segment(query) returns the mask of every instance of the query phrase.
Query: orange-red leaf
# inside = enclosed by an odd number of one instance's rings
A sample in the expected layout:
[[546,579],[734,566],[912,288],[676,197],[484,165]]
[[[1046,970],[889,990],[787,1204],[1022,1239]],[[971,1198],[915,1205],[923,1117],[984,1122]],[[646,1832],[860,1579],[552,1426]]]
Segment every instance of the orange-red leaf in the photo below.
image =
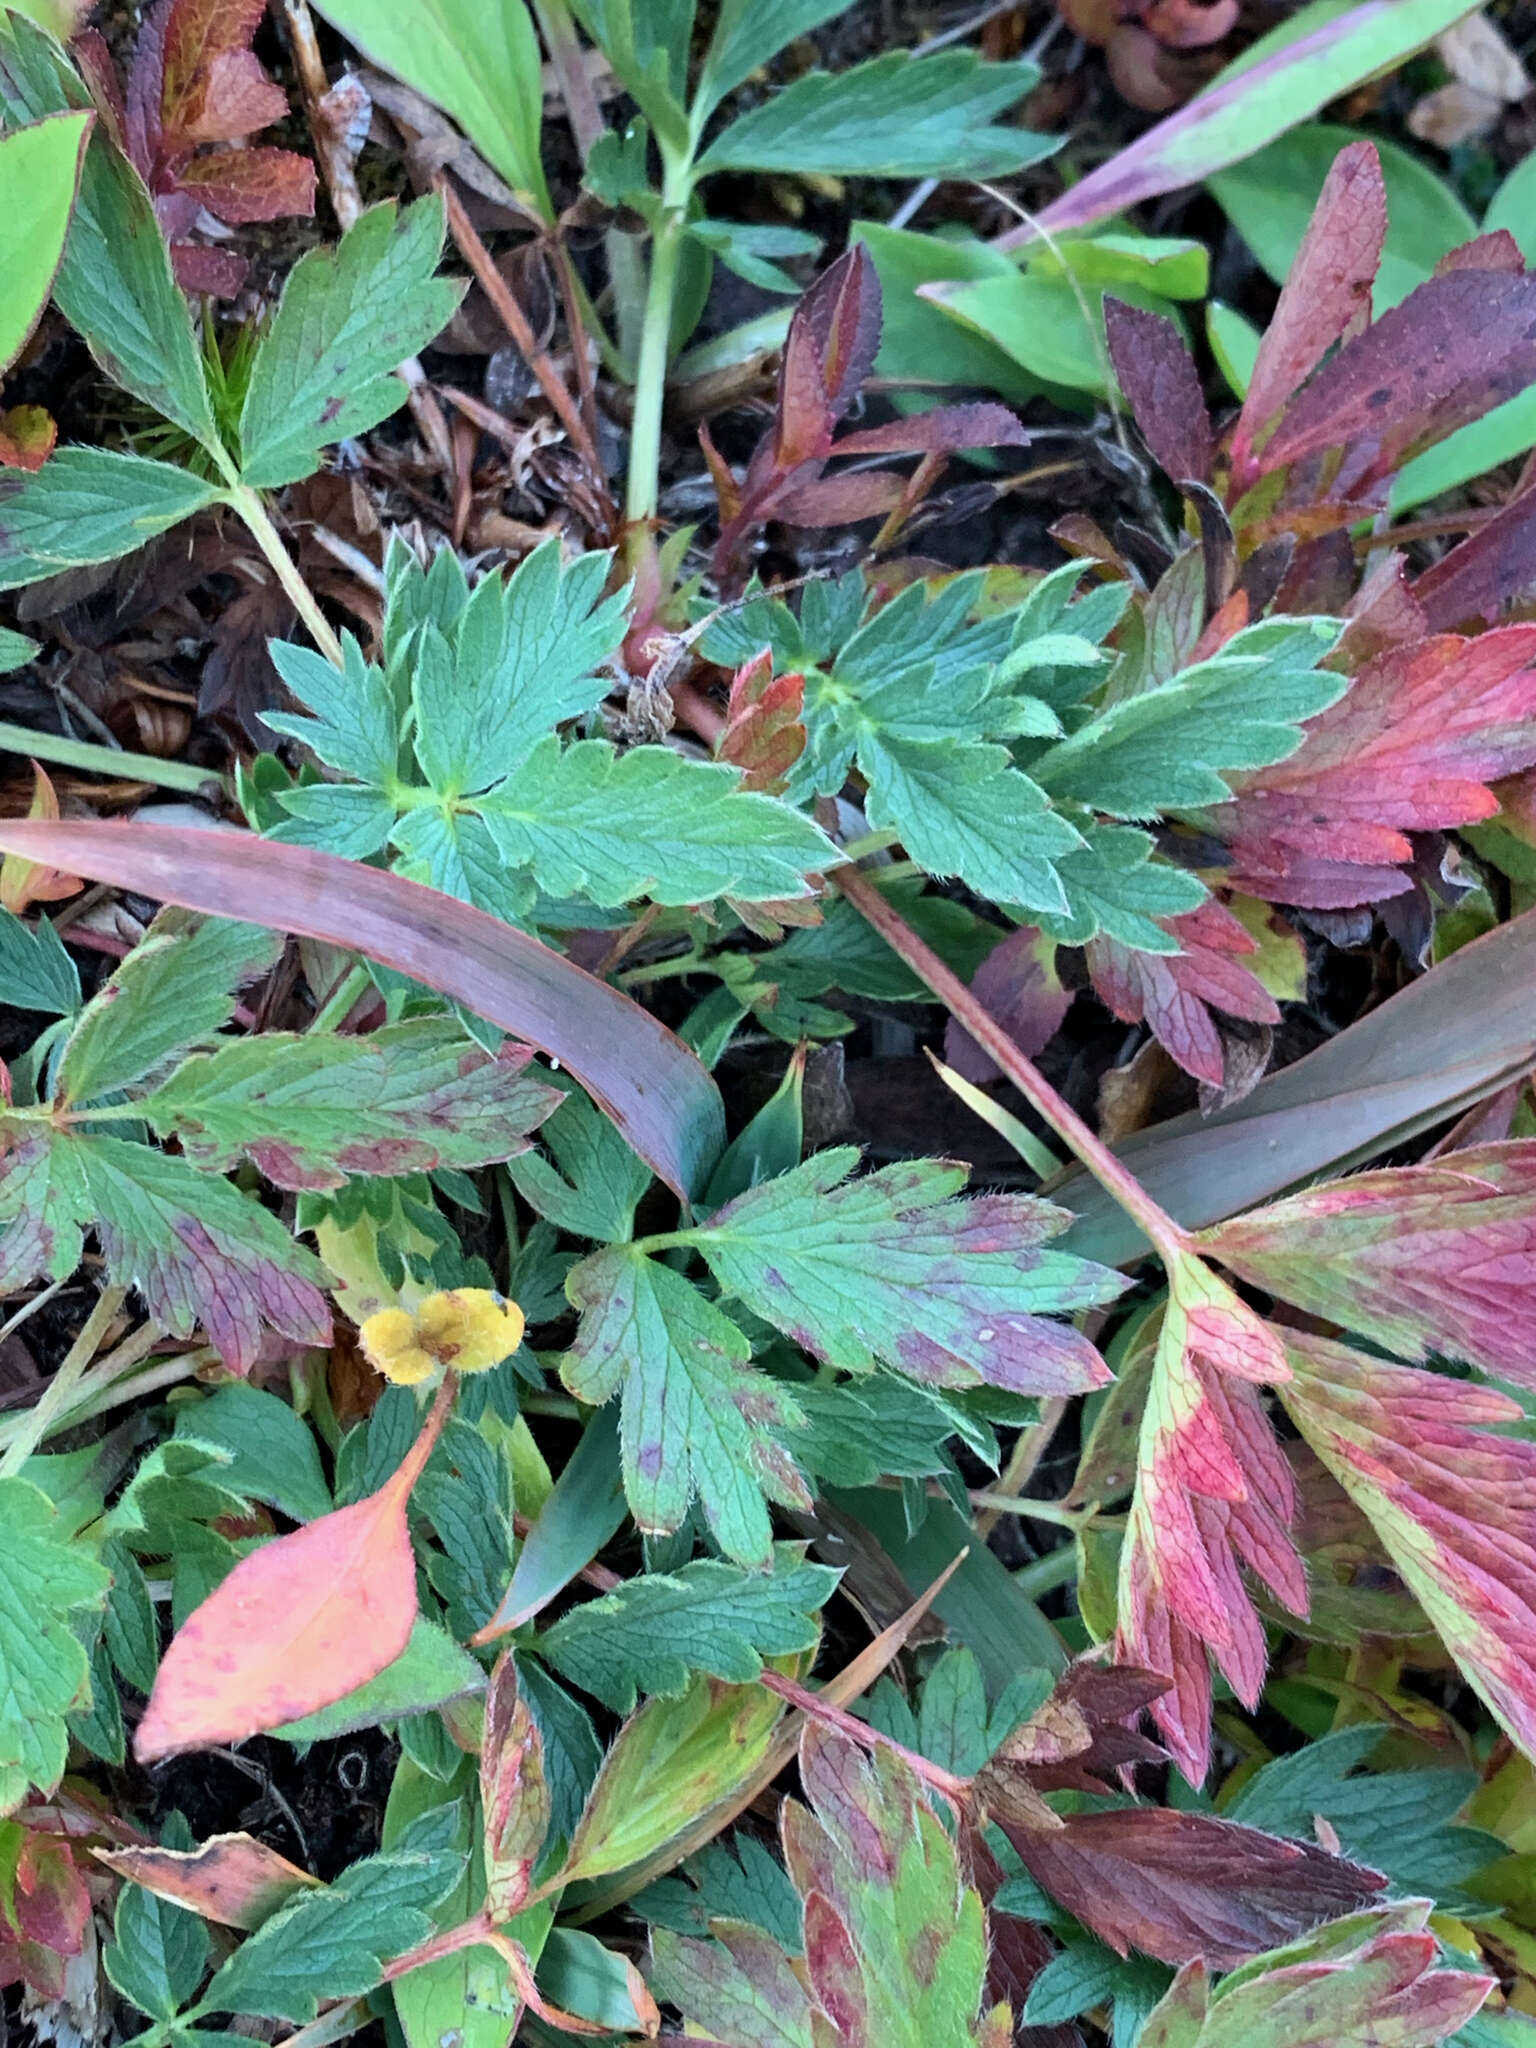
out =
[[716,756],[743,770],[743,789],[774,792],[783,788],[786,776],[805,748],[806,732],[802,720],[805,680],[798,672],[774,676],[772,652],[766,649],[738,668],[732,680],[726,723],[716,746]]
[[296,1891],[318,1886],[319,1880],[287,1860],[274,1849],[244,1832],[215,1835],[188,1852],[147,1845],[94,1852],[98,1860],[119,1874],[209,1920],[252,1932]]
[[377,1492],[248,1554],[187,1620],[165,1654],[133,1747],[140,1762],[147,1762],[195,1748],[238,1741],[327,1707],[369,1681],[404,1652],[418,1609],[415,1565],[406,1517],[407,1500],[446,1416],[452,1380],[446,1382],[423,1431],[399,1468]]

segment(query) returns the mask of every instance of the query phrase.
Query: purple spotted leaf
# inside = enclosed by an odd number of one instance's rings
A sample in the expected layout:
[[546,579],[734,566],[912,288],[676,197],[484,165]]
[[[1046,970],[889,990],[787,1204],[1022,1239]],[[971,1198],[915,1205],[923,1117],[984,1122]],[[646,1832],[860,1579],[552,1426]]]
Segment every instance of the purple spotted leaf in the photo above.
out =
[[200,1167],[225,1171],[245,1156],[274,1184],[295,1190],[335,1188],[354,1173],[391,1176],[443,1168],[467,1169],[502,1161],[527,1149],[531,1132],[565,1100],[560,1091],[526,1074],[531,1049],[508,1043],[494,1056],[468,1039],[452,1020],[419,1017],[364,1036],[266,1033],[222,1043],[212,1052],[192,1057],[142,1102],[143,1114],[162,1136],[178,1138],[187,1157]]
[[137,1288],[151,1316],[175,1336],[190,1337],[199,1326],[233,1372],[249,1372],[269,1328],[303,1345],[329,1342],[331,1324],[322,1266],[259,1202],[218,1177],[201,1174],[184,1161],[122,1139],[31,1122],[18,1117],[0,1122],[0,1291],[10,1293],[39,1277],[66,1278],[79,1264],[85,1231],[94,1229],[109,1281]]
[[1014,2038],[1007,2006],[983,2008],[989,1945],[980,1895],[962,1878],[956,1848],[906,1762],[885,1746],[871,1755],[813,1721],[802,1736],[799,1771],[809,1806],[786,1800],[780,1813],[785,1862],[803,1905],[804,1960],[798,1970],[771,1936],[742,1922],[715,1922],[712,1941],[698,1941],[656,1929],[654,1987],[680,2007],[688,2035],[751,2048],[1004,2048]]
[[1104,1384],[1110,1375],[1090,1342],[1067,1322],[1047,1319],[1116,1298],[1124,1284],[1117,1274],[1049,1246],[1070,1219],[1054,1206],[1023,1195],[995,1194],[957,1200],[966,1169],[942,1160],[907,1161],[852,1180],[856,1150],[838,1147],[744,1193],[690,1235],[724,1290],[824,1362],[842,1371],[867,1374],[882,1364],[929,1386],[956,1389],[984,1383],[1018,1393],[1071,1394]]
[[1236,1218],[1205,1234],[1206,1247],[1242,1278],[1321,1318],[1354,1331],[1409,1360],[1422,1361],[1434,1352],[1465,1361],[1496,1377],[1536,1388],[1536,1355],[1531,1343],[1536,1287],[1536,1142],[1519,1140],[1458,1151],[1424,1165],[1387,1169],[1334,1181]]

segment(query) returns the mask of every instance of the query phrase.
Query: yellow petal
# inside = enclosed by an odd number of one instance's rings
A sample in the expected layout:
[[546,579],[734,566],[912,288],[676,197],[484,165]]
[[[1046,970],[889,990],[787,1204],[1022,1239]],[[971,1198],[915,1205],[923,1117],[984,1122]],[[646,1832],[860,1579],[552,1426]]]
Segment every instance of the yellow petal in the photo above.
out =
[[522,1339],[525,1318],[519,1308],[487,1289],[455,1289],[428,1296],[416,1311],[420,1342],[440,1361],[460,1372],[482,1372],[499,1364],[516,1350]]

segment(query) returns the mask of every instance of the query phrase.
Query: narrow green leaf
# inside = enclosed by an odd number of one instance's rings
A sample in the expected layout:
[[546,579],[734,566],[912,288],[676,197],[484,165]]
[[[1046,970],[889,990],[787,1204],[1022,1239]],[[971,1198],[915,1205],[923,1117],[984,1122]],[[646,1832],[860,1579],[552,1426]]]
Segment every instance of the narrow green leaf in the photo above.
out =
[[6,1001],[19,1007],[60,1016],[70,1015],[81,1006],[81,991],[78,972],[50,920],[40,915],[32,928],[9,911],[0,911],[0,977],[3,981]]
[[185,470],[135,455],[98,448],[66,447],[59,450],[34,474],[7,468],[0,472],[0,589],[13,589],[69,569],[122,556],[217,500],[217,487]]
[[1019,128],[989,125],[990,117],[1014,104],[1038,81],[1038,70],[1031,64],[987,64],[967,50],[947,50],[928,57],[897,51],[837,74],[811,73],[774,94],[730,125],[699,160],[700,176],[727,169],[844,175],[986,178],[1007,175],[1055,151],[1060,140]]
[[269,488],[301,479],[317,470],[324,447],[374,428],[406,402],[406,387],[393,371],[435,338],[451,317],[462,295],[463,285],[434,275],[443,240],[443,202],[433,194],[400,211],[392,201],[367,209],[333,249],[312,249],[290,271],[277,311],[258,348],[240,420],[241,478],[247,486]]

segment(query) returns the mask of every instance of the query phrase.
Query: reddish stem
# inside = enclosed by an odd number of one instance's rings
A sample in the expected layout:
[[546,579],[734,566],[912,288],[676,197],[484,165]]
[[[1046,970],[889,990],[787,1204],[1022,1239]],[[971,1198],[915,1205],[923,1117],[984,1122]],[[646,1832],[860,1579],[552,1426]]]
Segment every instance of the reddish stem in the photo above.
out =
[[1118,1204],[1137,1222],[1166,1264],[1193,1249],[1184,1228],[1155,1203],[1130,1172],[1049,1083],[987,1009],[913,929],[860,869],[846,864],[827,877],[956,1018]]
[[766,1666],[759,1674],[759,1683],[801,1711],[835,1729],[871,1752],[883,1746],[901,1757],[917,1775],[963,1813],[969,1805],[971,1790],[969,1782],[951,1773],[906,1746],[876,1730],[816,1692]]

